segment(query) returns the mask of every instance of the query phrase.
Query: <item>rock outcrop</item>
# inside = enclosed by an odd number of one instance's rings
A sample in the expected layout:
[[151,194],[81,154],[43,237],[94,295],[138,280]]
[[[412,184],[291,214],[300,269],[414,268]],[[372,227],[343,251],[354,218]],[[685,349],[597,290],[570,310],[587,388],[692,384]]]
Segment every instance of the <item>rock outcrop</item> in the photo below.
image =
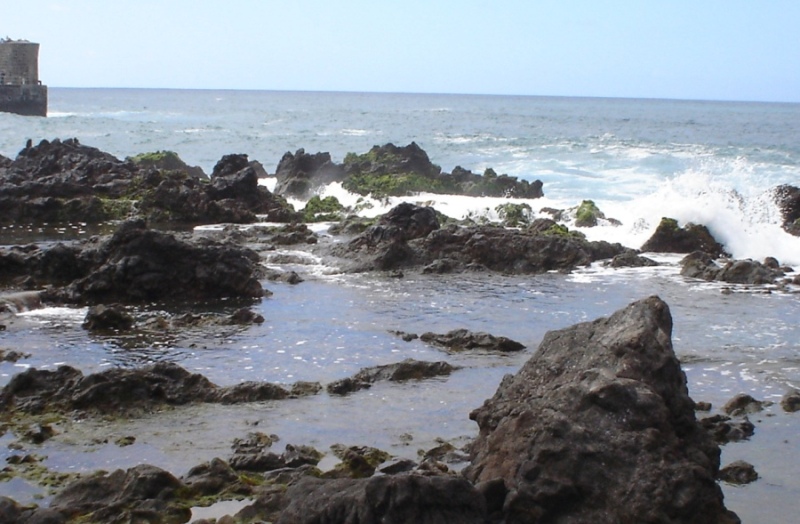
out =
[[[628,250],[621,245],[604,242],[588,242],[582,236],[572,235],[559,228],[542,230],[538,222],[523,230],[509,229],[492,226],[477,226],[461,227],[453,225],[443,228],[438,227],[438,221],[434,223],[435,210],[403,202],[387,214],[385,219],[390,225],[384,225],[384,219],[347,243],[334,246],[333,255],[354,261],[351,271],[389,270],[431,267],[431,272],[441,273],[483,269],[512,274],[536,274],[554,270],[566,272],[600,259],[609,258]],[[425,220],[411,219],[395,220],[390,217],[424,217]],[[421,222],[427,226],[420,227]]]
[[62,244],[40,248],[33,246],[17,249],[0,250],[0,267],[5,268],[4,277],[19,280],[31,279],[32,284],[62,286],[45,294],[47,300],[73,303],[136,303],[156,301],[212,300],[224,298],[258,299],[266,293],[257,279],[260,274],[258,254],[249,249],[230,244],[221,244],[206,238],[183,240],[174,235],[149,229],[141,219],[123,223],[111,237],[104,240],[95,239],[70,245]]
[[789,185],[782,185],[777,187],[773,191],[774,199],[780,209],[782,215],[783,227],[786,231],[795,236],[800,236],[800,188]]
[[298,198],[308,198],[315,189],[333,182],[339,182],[343,180],[345,175],[343,167],[332,162],[330,154],[326,152],[313,154],[306,153],[304,149],[299,149],[293,155],[290,151],[283,155],[276,169],[277,183],[275,187],[276,194]]
[[782,270],[772,268],[759,262],[751,260],[728,260],[721,266],[716,263],[713,257],[703,251],[696,251],[684,257],[681,263],[681,275],[708,281],[718,281],[736,284],[757,285],[772,284],[785,275]]
[[276,194],[306,199],[318,187],[334,182],[342,182],[344,188],[354,193],[381,198],[391,196],[404,196],[421,192],[475,196],[527,198],[539,198],[543,196],[542,182],[538,180],[531,182],[503,174],[499,175],[489,168],[481,176],[456,165],[451,174],[443,172],[440,166],[432,163],[427,154],[420,146],[413,142],[405,146],[396,146],[390,143],[372,148],[365,154],[348,153],[341,165],[332,161],[329,153],[307,154],[304,149],[285,153],[276,169],[277,184],[275,190]]
[[686,378],[673,351],[671,341],[672,321],[668,306],[656,296],[634,303],[606,318],[547,333],[538,350],[516,375],[505,377],[494,397],[469,415],[479,424],[480,434],[472,446],[472,463],[465,472],[466,477],[476,483],[502,482],[499,507],[505,522],[646,522],[735,523],[739,518],[725,509],[721,490],[715,481],[719,468],[719,449],[695,419],[693,402],[688,395]]
[[725,255],[724,247],[714,239],[706,226],[688,223],[681,228],[676,220],[663,217],[656,230],[640,249],[644,252],[680,253],[690,253],[696,251],[702,251],[715,258]]
[[503,336],[498,337],[484,332],[472,332],[465,329],[456,329],[444,334],[438,334],[430,332],[423,333],[419,338],[424,342],[443,347],[450,351],[479,350],[504,353],[520,351],[526,347],[523,344]]
[[48,412],[70,412],[77,411],[85,413],[114,414],[152,411],[162,405],[182,405],[201,402],[229,404],[288,398],[292,394],[281,386],[269,383],[246,382],[226,387],[217,386],[202,375],[191,373],[178,365],[170,363],[159,363],[139,369],[125,369],[117,368],[85,376],[77,369],[64,365],[52,371],[48,370],[29,369],[14,376],[0,392],[0,404],[7,413],[16,412],[32,414]]
[[210,180],[185,164],[173,153],[168,160],[150,161],[145,159],[167,157],[150,155],[122,161],[108,153],[80,144],[77,139],[45,141],[22,150],[13,162],[0,166],[0,223],[73,222],[93,223],[139,216],[151,221],[188,224],[219,222],[255,222],[258,215],[266,215],[270,221],[285,222],[296,219],[297,215],[284,199],[274,195],[258,183],[258,167],[248,161],[246,155],[227,155],[217,164]]
[[327,387],[327,391],[332,394],[342,395],[359,390],[369,388],[374,383],[380,381],[386,381],[401,382],[409,380],[418,380],[440,376],[450,375],[457,367],[443,361],[435,362],[429,362],[407,359],[397,363],[378,366],[363,369],[353,376],[330,383]]

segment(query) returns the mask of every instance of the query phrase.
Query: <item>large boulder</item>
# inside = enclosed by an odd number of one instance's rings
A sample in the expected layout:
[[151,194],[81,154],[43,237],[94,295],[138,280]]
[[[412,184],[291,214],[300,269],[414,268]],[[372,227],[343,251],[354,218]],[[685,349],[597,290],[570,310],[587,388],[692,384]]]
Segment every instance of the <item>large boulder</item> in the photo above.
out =
[[702,251],[716,258],[725,254],[724,247],[714,239],[706,226],[693,224],[690,223],[681,228],[676,220],[663,217],[656,230],[640,249],[644,252],[683,253],[690,253],[696,251]]
[[614,523],[628,522],[736,523],[739,519],[724,507],[722,493],[715,480],[719,469],[719,449],[695,419],[694,404],[688,394],[686,379],[671,344],[672,320],[668,306],[656,296],[632,304],[608,317],[547,333],[538,350],[516,375],[504,378],[494,397],[470,414],[481,430],[471,449],[472,462],[464,476],[476,483],[502,482],[505,492],[502,507],[504,522]]
[[294,153],[288,152],[283,155],[276,169],[277,183],[275,187],[275,194],[300,198],[306,198],[318,187],[334,182],[340,182],[344,177],[344,170],[342,166],[332,162],[330,154],[326,152],[313,154],[308,154],[301,148]]

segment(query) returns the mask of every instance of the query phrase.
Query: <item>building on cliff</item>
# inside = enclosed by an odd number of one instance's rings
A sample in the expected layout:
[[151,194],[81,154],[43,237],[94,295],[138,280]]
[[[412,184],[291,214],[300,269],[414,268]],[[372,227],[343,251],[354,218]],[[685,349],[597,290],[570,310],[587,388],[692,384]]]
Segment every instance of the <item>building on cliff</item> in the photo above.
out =
[[0,40],[0,111],[23,115],[38,116],[47,116],[47,87],[40,82],[38,75],[38,62],[39,44],[21,40],[13,40],[6,38]]

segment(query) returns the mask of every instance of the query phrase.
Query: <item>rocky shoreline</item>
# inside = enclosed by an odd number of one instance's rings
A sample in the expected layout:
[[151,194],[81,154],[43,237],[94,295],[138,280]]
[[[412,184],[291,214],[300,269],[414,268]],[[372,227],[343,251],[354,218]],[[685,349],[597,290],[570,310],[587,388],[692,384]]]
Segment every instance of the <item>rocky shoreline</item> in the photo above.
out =
[[[209,177],[170,154],[143,155],[122,161],[72,140],[28,144],[15,160],[0,158],[0,224],[121,220],[112,235],[78,241],[0,247],[0,322],[31,305],[93,305],[83,327],[93,332],[180,331],[190,324],[251,326],[265,321],[248,307],[270,295],[262,280],[303,284],[298,273],[269,270],[262,263],[277,246],[297,246],[352,273],[373,272],[400,279],[408,272],[433,275],[473,272],[519,275],[572,271],[604,259],[614,268],[657,264],[640,252],[684,253],[681,274],[688,278],[785,290],[798,283],[777,260],[732,260],[704,226],[664,219],[650,240],[638,248],[588,240],[556,220],[568,210],[542,210],[536,217],[518,204],[503,208],[504,225],[454,221],[431,208],[404,202],[376,220],[365,221],[330,203],[311,212],[296,211],[285,198],[309,197],[315,188],[334,181],[357,193],[381,196],[410,194],[423,187],[464,194],[535,199],[543,195],[541,182],[531,184],[488,170],[481,176],[458,167],[446,174],[417,146],[383,145],[334,165],[327,154],[286,153],[277,166],[275,194],[257,182],[267,171],[243,155],[227,155]],[[463,450],[446,443],[427,452],[421,461],[392,461],[384,450],[354,446],[334,449],[338,464],[330,470],[318,467],[324,453],[303,444],[287,444],[284,453],[272,452],[275,437],[256,432],[233,444],[233,455],[197,465],[181,478],[154,465],[76,476],[47,474],[34,453],[12,455],[3,477],[43,475],[56,493],[46,508],[24,506],[0,496],[0,522],[189,522],[192,507],[241,498],[252,503],[217,522],[739,522],[725,506],[718,482],[752,482],[758,475],[748,463],[720,468],[720,445],[752,436],[754,427],[746,416],[762,408],[755,399],[735,399],[718,415],[702,416],[707,407],[690,399],[684,374],[671,346],[672,320],[668,305],[653,295],[604,318],[549,333],[520,371],[503,379],[494,396],[468,415],[480,429],[477,438]],[[447,363],[408,359],[367,369],[327,385],[302,381],[289,386],[254,381],[223,387],[169,362],[138,369],[114,369],[88,375],[65,364],[54,371],[30,369],[15,375],[0,393],[3,431],[35,445],[51,438],[59,421],[109,417],[133,417],[195,403],[286,402],[313,395],[356,395],[380,381],[436,380],[459,369]],[[421,341],[449,352],[466,350],[512,352],[525,348],[517,341],[487,333],[457,330],[419,335]],[[232,315],[190,313],[141,321],[130,310],[146,304],[214,304],[224,300],[241,307]],[[785,185],[775,189],[787,231],[797,234],[799,190]],[[279,222],[282,226],[226,229],[211,235],[180,233],[175,228],[214,222],[245,224],[258,221]],[[585,228],[607,218],[588,200],[573,212]],[[334,242],[326,241],[302,223],[337,218]],[[800,409],[797,392],[788,392],[781,407],[788,413]],[[403,340],[416,340],[416,334],[397,332]]]
[[[668,521],[685,522],[739,522],[736,515],[725,509],[717,479],[746,483],[758,477],[750,464],[733,464],[720,471],[719,444],[753,435],[747,416],[763,409],[763,404],[743,394],[722,407],[727,416],[701,416],[710,407],[695,403],[688,395],[685,376],[671,345],[672,320],[668,306],[656,296],[633,303],[610,316],[548,333],[535,353],[516,374],[505,377],[494,396],[469,414],[481,431],[456,460],[466,460],[467,468],[451,471],[444,455],[459,452],[450,444],[428,451],[421,462],[390,460],[390,454],[373,448],[343,447],[333,449],[340,461],[334,469],[317,468],[324,454],[308,446],[288,444],[282,454],[270,451],[277,437],[254,433],[232,444],[233,455],[198,465],[180,478],[151,464],[65,479],[47,508],[24,507],[7,498],[0,498],[0,518],[4,522],[70,522],[77,519],[104,522],[134,519],[149,522],[189,522],[192,506],[242,497],[252,500],[227,522],[546,522],[554,519],[571,522]],[[0,393],[6,427],[33,443],[46,441],[55,433],[51,425],[36,421],[69,418],[132,416],[167,405],[175,407],[190,402],[249,402],[321,394],[320,384],[297,384],[289,390],[272,384],[243,384],[223,389],[175,365],[159,364],[140,370],[111,370],[89,377],[66,365],[53,372],[30,370],[16,376]],[[381,366],[328,386],[329,394],[355,391],[377,380],[422,380],[454,370],[445,363],[404,361],[394,366]],[[9,468],[30,469],[38,462],[34,455],[19,455]],[[782,403],[786,411],[798,410],[798,392],[791,392]]]

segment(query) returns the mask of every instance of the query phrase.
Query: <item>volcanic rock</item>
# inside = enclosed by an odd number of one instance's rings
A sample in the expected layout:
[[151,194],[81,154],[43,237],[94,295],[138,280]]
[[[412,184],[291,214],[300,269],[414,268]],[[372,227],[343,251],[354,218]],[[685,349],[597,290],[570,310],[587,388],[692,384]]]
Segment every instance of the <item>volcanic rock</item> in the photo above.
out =
[[682,263],[681,275],[693,278],[697,278],[709,281],[718,281],[738,284],[755,285],[774,284],[776,280],[785,275],[780,269],[773,269],[759,262],[751,260],[738,260],[728,261],[721,267],[716,263],[712,256],[702,251],[696,251],[683,258]]
[[[58,259],[71,269],[70,276],[81,275],[62,292],[53,294],[64,301],[93,303],[110,302],[124,303],[160,301],[205,300],[232,297],[255,299],[264,296],[264,291],[257,278],[259,257],[254,251],[236,246],[219,244],[207,239],[200,239],[192,243],[180,240],[174,235],[148,229],[143,221],[130,221],[123,224],[110,239],[96,246],[89,244],[85,251],[74,246]],[[34,274],[40,278],[46,274],[47,268],[60,267],[53,264],[42,266],[47,256],[42,254],[39,261],[33,254],[33,267],[39,269]]]
[[645,252],[689,253],[696,251],[703,251],[712,257],[717,258],[725,254],[724,247],[717,242],[705,226],[688,223],[681,229],[676,220],[663,217],[656,230],[640,249]]
[[520,351],[526,347],[522,344],[506,337],[499,337],[483,332],[471,332],[465,329],[457,329],[444,334],[437,334],[430,332],[423,333],[419,338],[424,342],[444,347],[452,351],[459,351],[477,349],[488,351],[505,352],[511,352]]
[[[286,222],[298,217],[283,198],[275,196],[258,183],[258,171],[245,155],[230,155],[221,159],[210,181],[195,169],[187,166],[173,153],[167,167],[161,167],[161,161],[144,161],[137,157],[124,161],[97,149],[80,144],[77,139],[44,141],[37,145],[26,147],[11,164],[0,166],[0,223],[65,222],[99,222],[124,219],[137,215],[157,223],[255,222],[258,215],[267,215],[269,221]],[[165,153],[141,155],[141,159],[164,157]]]
[[464,471],[467,478],[477,483],[502,479],[508,491],[502,507],[505,522],[636,522],[737,523],[739,518],[724,508],[722,492],[715,481],[719,467],[719,449],[695,418],[693,401],[689,398],[685,377],[671,344],[672,319],[667,305],[657,297],[649,297],[604,318],[547,333],[538,350],[516,375],[504,378],[495,396],[469,415],[479,424],[480,434],[472,446],[472,464]]
[[293,154],[288,152],[283,155],[276,169],[277,183],[275,187],[275,194],[305,199],[317,188],[333,182],[340,182],[344,177],[344,170],[342,166],[332,162],[330,154],[326,153],[307,154],[304,149],[299,149]]
[[427,362],[410,359],[406,359],[399,363],[377,366],[363,369],[353,376],[330,383],[327,387],[327,391],[332,394],[342,395],[370,387],[374,383],[380,381],[391,381],[400,382],[410,380],[418,380],[440,376],[450,375],[452,371],[459,368],[442,361],[438,362]]
[[791,390],[784,395],[781,400],[781,405],[784,411],[792,413],[795,412],[800,411],[800,391],[796,390]]
[[758,474],[753,465],[747,462],[739,460],[732,463],[720,470],[719,475],[719,479],[726,482],[739,485],[752,483],[758,479]]
[[161,362],[141,369],[126,369],[116,368],[85,376],[80,371],[69,366],[61,366],[54,371],[29,369],[12,377],[11,381],[0,391],[0,406],[7,410],[35,414],[45,412],[123,413],[127,412],[152,411],[163,405],[181,405],[198,402],[230,404],[235,403],[286,399],[291,393],[280,386],[268,383],[246,382],[226,387],[217,386],[200,374],[194,374],[175,364]]
[[469,482],[459,477],[436,476],[432,477],[410,474],[406,475],[378,476],[365,479],[338,479],[330,480],[307,477],[302,479],[287,490],[286,497],[290,502],[277,521],[278,524],[297,524],[329,522],[368,523],[374,522],[432,524],[486,524],[486,509],[483,497]]
[[82,325],[83,328],[91,331],[108,330],[128,330],[134,325],[134,318],[121,306],[114,304],[108,306],[99,304],[89,308],[88,312]]
[[191,511],[184,505],[174,503],[180,491],[184,486],[182,482],[169,473],[154,466],[140,465],[126,470],[117,470],[108,474],[101,472],[78,480],[65,488],[53,498],[49,507],[74,517],[79,515],[92,522],[187,522],[191,516]]

